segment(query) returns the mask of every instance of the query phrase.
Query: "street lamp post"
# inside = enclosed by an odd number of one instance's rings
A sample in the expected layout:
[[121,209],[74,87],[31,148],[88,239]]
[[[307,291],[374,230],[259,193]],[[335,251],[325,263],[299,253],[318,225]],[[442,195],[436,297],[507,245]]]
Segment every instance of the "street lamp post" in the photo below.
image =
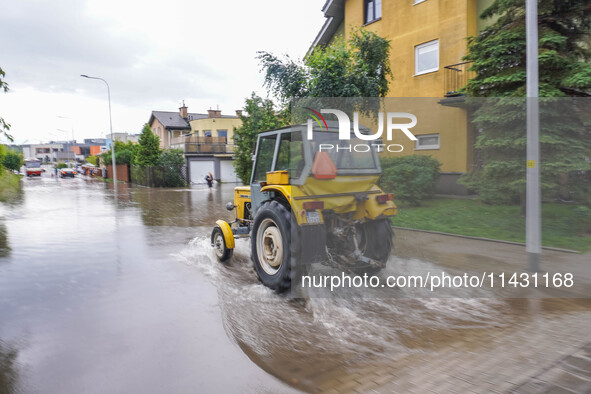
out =
[[110,89],[109,85],[106,80],[99,77],[95,77],[86,75],[81,75],[81,77],[100,80],[106,84],[108,93],[109,116],[110,122],[111,144],[112,163],[113,173],[114,192],[117,193],[117,183],[116,170],[115,155],[114,138],[112,126],[111,106],[110,95]]
[[535,272],[539,271],[539,262],[541,251],[541,219],[540,166],[539,117],[539,104],[538,97],[539,93],[538,34],[538,19],[537,0],[526,0],[526,60],[527,76],[526,80],[527,90],[527,144],[526,197],[526,249],[528,257],[528,266],[530,271]]
[[68,131],[61,129],[56,129],[56,130],[64,133],[66,137],[66,142],[65,146],[71,150],[69,151],[67,151],[68,155],[67,154],[66,160],[69,161],[69,153],[72,152],[74,157],[73,162],[74,168],[76,167],[76,163],[75,152],[72,151],[70,147],[73,145],[67,141],[68,135]]
[[74,129],[74,120],[72,118],[63,116],[57,116],[58,118],[63,119],[67,119],[71,121],[71,129],[72,139],[74,142],[75,144]]
[[[71,121],[71,126],[72,144],[69,145],[71,146],[75,146],[76,144],[76,140],[74,134],[74,121],[72,118],[64,116],[57,116],[58,118],[63,119],[67,119]],[[74,166],[75,168],[77,164],[75,151],[74,154]],[[63,130],[59,129],[57,129],[61,131]]]

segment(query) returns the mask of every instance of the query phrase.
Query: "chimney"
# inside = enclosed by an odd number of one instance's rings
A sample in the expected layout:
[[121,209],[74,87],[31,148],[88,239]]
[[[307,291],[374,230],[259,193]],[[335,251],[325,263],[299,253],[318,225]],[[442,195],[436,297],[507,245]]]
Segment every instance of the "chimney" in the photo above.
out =
[[215,110],[209,109],[208,112],[208,117],[211,118],[221,118],[221,110],[217,109]]
[[180,115],[183,119],[187,119],[188,117],[188,109],[185,105],[185,104],[183,99],[182,105],[179,109],[180,113]]
[[241,110],[236,110],[236,116],[240,117],[242,116],[242,112],[244,111]]

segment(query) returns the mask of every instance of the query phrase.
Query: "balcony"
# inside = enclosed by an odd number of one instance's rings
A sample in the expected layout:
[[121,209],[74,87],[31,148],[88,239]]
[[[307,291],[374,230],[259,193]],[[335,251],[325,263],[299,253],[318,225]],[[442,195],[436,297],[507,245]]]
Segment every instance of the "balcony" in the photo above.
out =
[[468,81],[476,75],[476,73],[468,70],[473,62],[464,62],[446,66],[444,68],[444,97],[455,97],[462,96],[461,89],[466,86]]
[[182,150],[185,154],[199,155],[226,154],[233,154],[233,144],[227,144],[227,137],[211,137],[189,136],[184,137],[179,137],[173,138],[170,144],[170,148]]

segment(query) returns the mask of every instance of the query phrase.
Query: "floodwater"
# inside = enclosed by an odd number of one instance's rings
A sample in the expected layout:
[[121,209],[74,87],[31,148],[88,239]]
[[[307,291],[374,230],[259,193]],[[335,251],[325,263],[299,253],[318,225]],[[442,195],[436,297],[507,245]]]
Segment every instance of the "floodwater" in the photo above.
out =
[[[208,237],[217,218],[231,219],[232,214],[225,210],[225,202],[231,201],[233,185],[218,185],[212,189],[199,185],[182,189],[152,189],[121,184],[115,197],[112,184],[81,176],[74,179],[55,179],[46,174],[40,178],[23,179],[24,191],[20,197],[0,207],[0,392],[58,392],[62,393],[123,392],[270,392],[315,391],[327,389],[337,376],[360,374],[371,366],[390,365],[405,356],[443,347],[475,330],[497,330],[511,326],[513,317],[524,314],[522,304],[488,298],[438,299],[389,298],[385,299],[338,299],[326,297],[292,301],[260,285],[250,263],[248,240],[239,240],[232,260],[227,266],[216,262]],[[426,269],[436,268],[430,262],[392,257],[386,269],[395,272],[406,264],[424,265]]]

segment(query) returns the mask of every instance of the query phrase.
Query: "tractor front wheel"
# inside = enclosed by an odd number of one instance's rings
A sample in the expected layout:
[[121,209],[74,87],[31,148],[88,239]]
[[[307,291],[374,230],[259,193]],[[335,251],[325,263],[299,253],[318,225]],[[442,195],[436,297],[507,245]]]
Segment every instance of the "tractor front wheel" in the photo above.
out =
[[266,286],[280,293],[290,289],[292,269],[294,257],[292,253],[294,246],[291,242],[291,212],[277,201],[269,201],[262,204],[255,217],[251,239],[251,249],[254,268],[261,282]]
[[215,226],[212,232],[211,239],[211,243],[214,248],[215,253],[217,258],[222,262],[224,262],[231,258],[233,253],[233,249],[229,249],[226,245],[222,230],[219,226]]

